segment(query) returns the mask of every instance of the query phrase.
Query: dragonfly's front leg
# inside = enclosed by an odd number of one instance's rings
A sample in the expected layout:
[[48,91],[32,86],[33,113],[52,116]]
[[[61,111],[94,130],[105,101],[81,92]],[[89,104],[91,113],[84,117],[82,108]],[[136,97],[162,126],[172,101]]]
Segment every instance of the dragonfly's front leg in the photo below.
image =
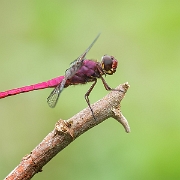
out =
[[103,77],[102,76],[100,77],[106,90],[109,91],[117,91],[124,92],[124,91],[116,89],[114,89],[110,87],[109,86]]
[[90,88],[85,95],[85,99],[92,113],[94,119],[96,120],[95,116],[94,115],[93,111],[90,105],[90,103],[89,96],[92,90],[96,84],[97,83],[97,79],[94,79],[94,83],[92,84]]
[[117,91],[124,92],[122,90],[114,89],[110,87],[109,86],[106,82],[104,78],[103,79],[102,75],[106,75],[106,74],[102,69],[100,65],[101,64],[97,64],[97,68],[99,72],[100,77],[98,78],[101,78],[102,81],[104,86],[107,91]]

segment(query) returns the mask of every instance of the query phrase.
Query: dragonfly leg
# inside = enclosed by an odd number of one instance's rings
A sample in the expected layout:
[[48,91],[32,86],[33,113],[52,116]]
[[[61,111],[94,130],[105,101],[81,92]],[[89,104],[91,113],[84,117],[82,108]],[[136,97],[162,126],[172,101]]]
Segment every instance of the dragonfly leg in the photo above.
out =
[[90,103],[89,96],[92,90],[96,84],[97,83],[97,79],[94,79],[94,83],[92,84],[90,88],[85,95],[85,99],[92,113],[94,119],[96,120],[95,116],[94,115],[93,111],[90,105]]
[[103,77],[102,74],[105,74],[106,75],[103,71],[99,64],[97,64],[97,69],[98,69],[100,73],[100,77],[106,90],[109,91],[118,91],[123,92],[125,91],[114,89],[110,87],[109,86]]
[[109,91],[117,91],[124,92],[124,91],[116,89],[114,89],[110,87],[109,86],[103,77],[102,76],[100,77],[106,90]]

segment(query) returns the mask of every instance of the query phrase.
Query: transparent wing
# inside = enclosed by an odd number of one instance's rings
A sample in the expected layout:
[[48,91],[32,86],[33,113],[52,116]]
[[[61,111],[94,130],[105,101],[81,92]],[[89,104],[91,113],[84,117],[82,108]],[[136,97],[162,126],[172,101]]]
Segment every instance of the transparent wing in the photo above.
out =
[[99,37],[100,36],[100,32],[90,45],[84,52],[82,55],[81,55],[74,61],[70,64],[70,68],[67,69],[65,73],[65,76],[62,82],[58,85],[54,89],[51,93],[47,99],[47,102],[50,107],[53,108],[56,106],[57,102],[62,91],[63,90],[67,80],[68,79],[72,78],[81,67],[82,67],[83,63],[84,60],[86,55],[92,47]]
[[68,79],[69,79],[75,75],[78,70],[82,67],[83,63],[84,60],[86,55],[92,47],[99,37],[100,36],[100,32],[90,45],[84,52],[84,53],[80,55],[77,59],[72,62],[71,61],[70,68],[67,69],[65,73],[65,78]]
[[101,33],[99,33],[90,45],[81,56],[78,57],[78,59],[81,58],[79,59],[84,59],[86,55],[95,43],[99,37]]
[[60,93],[59,88],[59,86],[58,86],[55,88],[54,89],[51,93],[47,99],[47,102],[50,107],[53,108],[55,107],[59,98]]
[[86,55],[95,43],[99,37],[101,33],[100,32],[90,45],[84,52],[84,53],[80,55],[77,59],[70,63],[72,64],[77,63],[75,62],[80,61],[84,60],[84,59]]
[[56,105],[60,95],[62,91],[63,90],[67,79],[64,78],[60,84],[56,86],[49,96],[48,95],[47,102],[49,106],[49,107],[54,108]]

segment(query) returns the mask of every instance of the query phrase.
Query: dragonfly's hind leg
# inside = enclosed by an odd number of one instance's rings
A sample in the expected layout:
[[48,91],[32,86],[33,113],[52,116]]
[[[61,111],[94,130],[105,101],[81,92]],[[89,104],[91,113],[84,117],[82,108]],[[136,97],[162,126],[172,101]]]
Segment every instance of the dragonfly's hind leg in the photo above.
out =
[[85,99],[92,113],[94,119],[96,120],[95,116],[91,107],[90,104],[89,96],[92,90],[96,84],[97,83],[97,79],[94,79],[94,83],[92,84],[90,88],[85,95]]

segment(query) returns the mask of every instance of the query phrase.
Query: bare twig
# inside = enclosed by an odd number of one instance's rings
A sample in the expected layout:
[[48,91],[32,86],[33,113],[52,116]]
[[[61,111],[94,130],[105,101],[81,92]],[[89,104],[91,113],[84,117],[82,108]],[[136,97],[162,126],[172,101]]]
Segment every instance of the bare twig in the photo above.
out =
[[56,124],[54,130],[47,135],[39,145],[32,150],[30,154],[25,156],[20,163],[6,178],[6,180],[12,180],[19,179],[17,180],[23,179],[23,180],[27,179],[31,179],[35,174],[42,171],[42,167],[46,164],[58,153],[68,145],[79,136],[91,128],[97,125],[106,119],[112,117],[122,124],[126,132],[130,132],[130,128],[126,119],[122,114],[120,110],[120,102],[124,97],[129,87],[128,83],[120,85],[116,88],[122,91],[112,91],[102,99],[91,105],[96,119],[95,121],[89,108],[89,107],[83,110],[71,118],[66,121],[60,119]]

